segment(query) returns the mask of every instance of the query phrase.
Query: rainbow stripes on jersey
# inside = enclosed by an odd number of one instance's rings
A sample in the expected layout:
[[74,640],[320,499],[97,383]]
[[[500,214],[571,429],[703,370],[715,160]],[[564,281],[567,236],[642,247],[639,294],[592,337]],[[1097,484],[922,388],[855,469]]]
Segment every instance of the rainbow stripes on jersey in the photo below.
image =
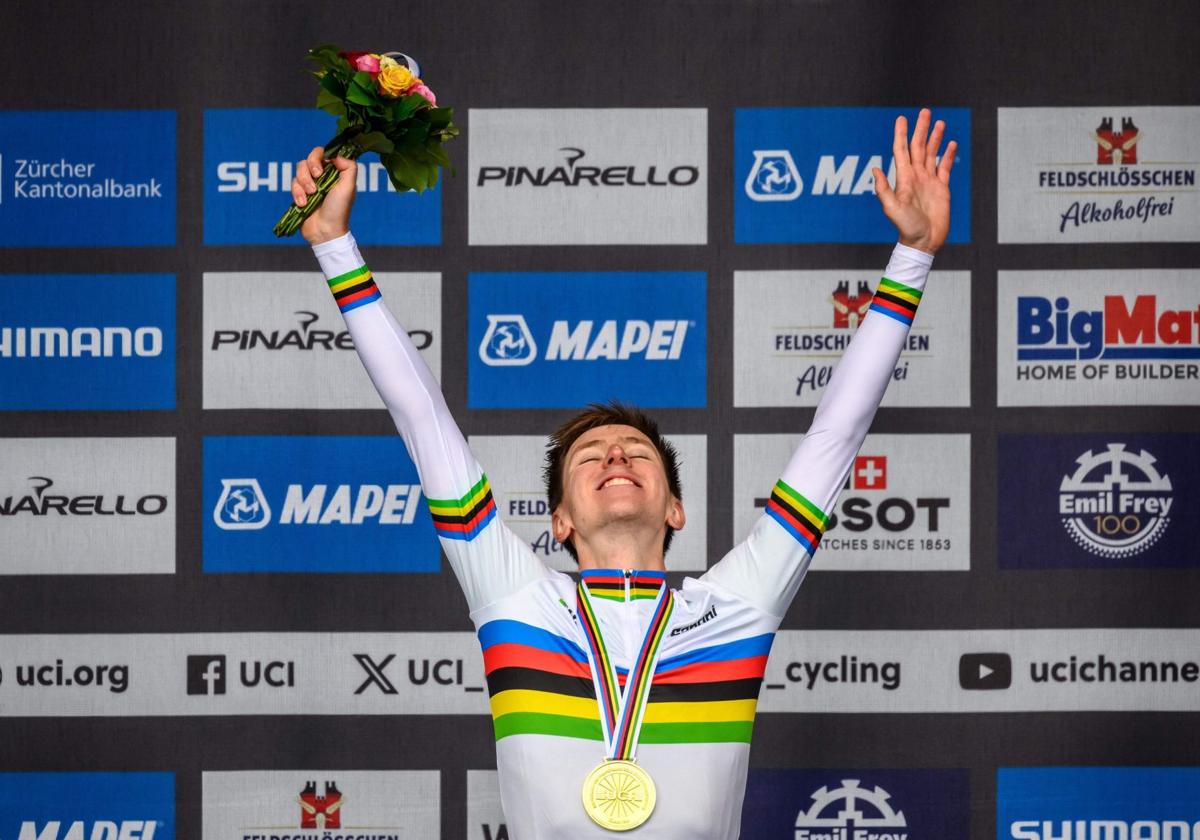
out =
[[483,475],[480,479],[465,495],[458,499],[442,500],[426,499],[439,538],[472,541],[495,516],[496,507],[487,477]]
[[[526,733],[604,741],[587,655],[575,642],[537,627],[507,618],[486,623],[478,631],[483,653],[496,740]],[[660,658],[648,696],[639,740],[641,744],[750,742],[758,695],[774,633],[768,633]],[[617,667],[616,672],[621,685],[628,679],[628,670]]]
[[803,546],[808,554],[814,554],[825,528],[828,518],[819,508],[789,486],[781,479],[776,484],[766,507],[766,514],[774,519]]
[[585,584],[591,597],[615,601],[651,600],[657,597],[666,580],[665,573],[649,571],[632,570],[628,580],[628,600],[626,596],[626,575],[620,570],[605,570],[585,570],[580,573],[580,581]]
[[342,314],[358,307],[379,299],[381,295],[367,266],[363,265],[358,268],[329,279],[327,283]]
[[875,311],[888,316],[906,325],[911,326],[923,293],[918,290],[884,277],[881,281],[872,301],[869,311]]

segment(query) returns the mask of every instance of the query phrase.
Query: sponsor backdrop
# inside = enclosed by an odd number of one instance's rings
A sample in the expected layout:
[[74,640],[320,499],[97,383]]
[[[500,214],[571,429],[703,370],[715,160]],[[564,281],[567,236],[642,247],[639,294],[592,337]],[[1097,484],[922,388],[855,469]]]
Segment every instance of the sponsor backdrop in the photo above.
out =
[[478,643],[436,540],[416,470],[379,401],[304,242],[272,237],[298,159],[337,130],[315,109],[303,51],[318,43],[412,52],[464,131],[449,148],[457,171],[425,194],[395,194],[376,159],[362,162],[354,228],[384,295],[428,363],[492,481],[500,516],[553,568],[573,567],[551,535],[540,470],[546,432],[583,403],[618,397],[650,407],[680,451],[687,524],[667,558],[673,584],[712,566],[752,525],[864,314],[895,236],[873,197],[872,166],[893,175],[892,118],[931,104],[959,144],[950,232],[883,406],[849,474],[812,570],[775,641],[760,693],[741,836],[795,840],[1168,840],[1200,837],[1200,258],[1200,113],[1189,2],[1049,4],[634,2],[428,2],[348,8],[314,2],[130,4],[10,0],[4,18],[14,49],[0,53],[0,759],[0,840],[507,840]]

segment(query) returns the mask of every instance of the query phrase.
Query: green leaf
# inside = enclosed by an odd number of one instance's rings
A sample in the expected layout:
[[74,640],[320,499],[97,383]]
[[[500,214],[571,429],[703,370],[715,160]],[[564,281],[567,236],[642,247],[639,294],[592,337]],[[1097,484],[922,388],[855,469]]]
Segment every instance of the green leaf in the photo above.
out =
[[382,132],[376,131],[372,131],[358,136],[354,143],[363,149],[369,151],[374,151],[381,154],[390,153],[394,151],[394,143],[385,136]]
[[345,99],[350,102],[365,106],[370,106],[377,103],[376,97],[369,91],[363,88],[356,78],[350,85],[346,93]]
[[345,115],[346,111],[345,104],[342,98],[331,93],[327,90],[323,88],[318,91],[316,103],[317,108],[326,112],[333,116],[338,117]]
[[429,124],[435,128],[445,128],[451,124],[453,112],[451,108],[434,108],[429,110]]
[[326,74],[319,79],[319,84],[321,88],[339,99],[344,99],[347,91],[347,86],[344,81],[340,79],[334,74]]

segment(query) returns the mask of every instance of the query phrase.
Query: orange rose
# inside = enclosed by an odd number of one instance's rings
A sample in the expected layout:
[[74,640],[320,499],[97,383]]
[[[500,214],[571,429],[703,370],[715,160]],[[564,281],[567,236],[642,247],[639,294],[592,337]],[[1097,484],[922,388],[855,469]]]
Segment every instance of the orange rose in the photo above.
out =
[[398,97],[414,84],[416,78],[407,67],[398,64],[394,66],[381,67],[377,80],[381,93],[391,97]]

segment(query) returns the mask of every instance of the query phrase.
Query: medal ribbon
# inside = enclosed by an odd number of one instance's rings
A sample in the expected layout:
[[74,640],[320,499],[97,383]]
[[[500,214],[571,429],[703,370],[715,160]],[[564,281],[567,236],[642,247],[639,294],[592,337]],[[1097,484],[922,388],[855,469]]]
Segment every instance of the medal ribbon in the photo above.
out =
[[577,586],[578,615],[584,632],[606,748],[606,755],[609,759],[632,760],[635,753],[646,703],[660,646],[673,611],[673,599],[665,579],[654,603],[650,621],[632,668],[628,672],[625,688],[622,693],[615,669],[603,639],[586,584],[581,579]]

